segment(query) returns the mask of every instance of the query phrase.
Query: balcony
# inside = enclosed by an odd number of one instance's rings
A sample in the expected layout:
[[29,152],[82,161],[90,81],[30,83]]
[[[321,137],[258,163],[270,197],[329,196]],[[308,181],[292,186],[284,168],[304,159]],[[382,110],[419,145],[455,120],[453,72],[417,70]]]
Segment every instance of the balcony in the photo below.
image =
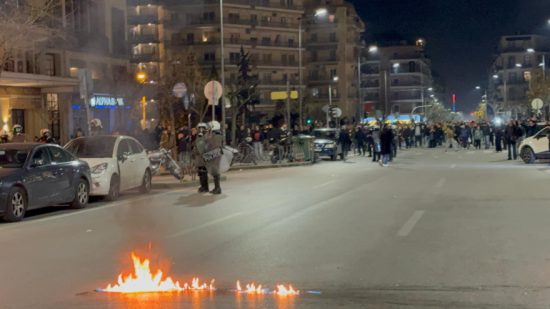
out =
[[153,24],[157,24],[159,23],[159,19],[158,14],[148,13],[147,14],[133,15],[129,15],[128,18],[128,22],[130,25],[147,24],[151,23]]
[[[303,11],[303,6],[299,5],[283,3],[279,0],[224,0],[224,6],[245,6],[248,8],[265,8],[287,10],[299,11]],[[185,0],[185,5],[219,5],[219,0]],[[166,2],[168,2],[171,4],[179,4],[183,1],[179,0],[170,0]]]
[[128,5],[131,6],[145,6],[149,4],[154,5],[158,5],[160,4],[160,0],[127,0]]
[[130,34],[129,39],[130,43],[133,44],[138,44],[155,43],[159,43],[160,41],[157,34]]
[[299,65],[297,61],[287,61],[271,60],[267,61],[263,60],[258,60],[253,63],[253,64],[258,67],[292,67],[298,69]]
[[224,41],[224,43],[230,45],[242,45],[255,47],[254,46],[270,47],[285,48],[298,48],[298,44],[295,42],[279,42],[263,40],[256,40],[234,39],[228,39]]
[[[288,81],[283,79],[277,80],[267,79],[263,79],[259,81],[259,85],[260,87],[267,86],[286,86],[287,82]],[[291,79],[289,83],[291,89],[297,87],[299,87],[299,81]]]
[[332,57],[328,56],[330,57],[319,57],[310,59],[309,63],[325,63],[336,62],[338,61],[337,57]]
[[[284,22],[270,21],[261,21],[248,19],[244,19],[226,18],[224,21],[224,25],[240,25],[250,27],[261,27],[283,29],[293,29],[297,32],[299,28],[299,25],[295,23]],[[193,19],[188,22],[189,25],[201,26],[210,25],[220,25],[220,19],[203,19],[199,18],[197,19]]]
[[137,55],[132,55],[131,60],[131,61],[136,63],[151,62],[158,62],[161,60],[160,59],[159,55],[155,54],[135,54]]

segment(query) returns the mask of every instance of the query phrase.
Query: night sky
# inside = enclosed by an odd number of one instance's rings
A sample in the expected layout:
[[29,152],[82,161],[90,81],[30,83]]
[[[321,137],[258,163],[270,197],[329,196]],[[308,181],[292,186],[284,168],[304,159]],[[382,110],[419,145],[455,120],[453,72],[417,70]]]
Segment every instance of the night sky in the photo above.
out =
[[420,36],[427,40],[427,54],[432,60],[433,68],[444,80],[449,94],[455,92],[458,96],[458,109],[469,112],[479,103],[480,94],[474,90],[476,84],[486,88],[489,69],[500,35],[536,33],[550,35],[550,27],[546,26],[547,19],[550,18],[550,0],[351,0],[367,25],[366,39],[369,44],[382,33],[396,32],[407,38],[413,39]]

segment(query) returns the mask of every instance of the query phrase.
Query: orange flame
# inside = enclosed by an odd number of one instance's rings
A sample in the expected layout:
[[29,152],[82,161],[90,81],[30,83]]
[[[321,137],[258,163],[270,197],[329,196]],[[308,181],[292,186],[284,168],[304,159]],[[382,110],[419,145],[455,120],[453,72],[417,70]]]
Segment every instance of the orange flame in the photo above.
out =
[[289,284],[288,288],[283,285],[277,285],[277,288],[274,293],[277,295],[282,296],[299,295],[300,291],[298,290],[294,290],[294,289],[291,284],[290,286]]
[[242,289],[239,281],[237,281],[237,291],[241,293],[252,294],[265,294],[265,290],[262,287],[262,285],[257,285],[256,287],[255,283],[247,284],[245,289],[244,290]]
[[214,279],[208,286],[205,282],[201,285],[198,278],[193,278],[191,285],[185,283],[183,288],[179,282],[180,281],[175,281],[169,276],[163,279],[164,275],[161,270],[157,270],[155,274],[151,272],[149,259],[141,259],[133,253],[130,254],[133,261],[134,272],[125,276],[120,273],[117,280],[117,284],[113,285],[110,284],[105,288],[100,291],[107,292],[130,293],[170,292],[179,292],[187,290],[214,290]]

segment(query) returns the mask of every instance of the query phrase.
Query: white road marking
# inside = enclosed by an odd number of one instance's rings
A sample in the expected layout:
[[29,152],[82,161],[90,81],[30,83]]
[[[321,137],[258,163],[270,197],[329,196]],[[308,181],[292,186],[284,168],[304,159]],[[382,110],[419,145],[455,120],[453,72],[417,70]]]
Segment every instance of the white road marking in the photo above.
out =
[[185,235],[205,228],[208,227],[227,221],[236,217],[241,216],[246,213],[240,212],[239,212],[214,220],[210,221],[198,226],[186,229],[176,233],[166,236],[166,238],[173,238]]
[[446,181],[446,178],[443,177],[436,183],[435,188],[442,188],[444,185]]
[[312,187],[312,189],[319,189],[321,188],[329,185],[336,182],[338,180],[333,180],[329,181],[325,183]]
[[401,228],[397,233],[396,235],[399,237],[407,237],[421,218],[425,212],[424,210],[418,210],[413,213],[413,214],[409,219]]
[[456,164],[452,164],[451,167],[452,169],[456,168],[457,165]]

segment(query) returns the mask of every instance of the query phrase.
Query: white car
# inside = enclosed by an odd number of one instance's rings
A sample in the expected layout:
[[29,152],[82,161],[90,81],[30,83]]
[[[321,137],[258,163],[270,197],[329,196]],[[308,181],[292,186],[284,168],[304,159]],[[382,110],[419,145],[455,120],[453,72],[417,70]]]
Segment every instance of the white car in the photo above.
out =
[[550,131],[550,127],[546,127],[534,135],[530,137],[523,140],[519,147],[520,156],[525,163],[530,164],[535,163],[536,160],[543,159],[550,159],[549,139],[548,138]]
[[106,136],[81,137],[70,141],[64,148],[90,165],[92,180],[90,194],[93,196],[105,196],[106,199],[112,201],[117,199],[122,191],[138,188],[143,193],[149,193],[152,187],[151,178],[150,162],[145,149],[136,139],[128,136]]

